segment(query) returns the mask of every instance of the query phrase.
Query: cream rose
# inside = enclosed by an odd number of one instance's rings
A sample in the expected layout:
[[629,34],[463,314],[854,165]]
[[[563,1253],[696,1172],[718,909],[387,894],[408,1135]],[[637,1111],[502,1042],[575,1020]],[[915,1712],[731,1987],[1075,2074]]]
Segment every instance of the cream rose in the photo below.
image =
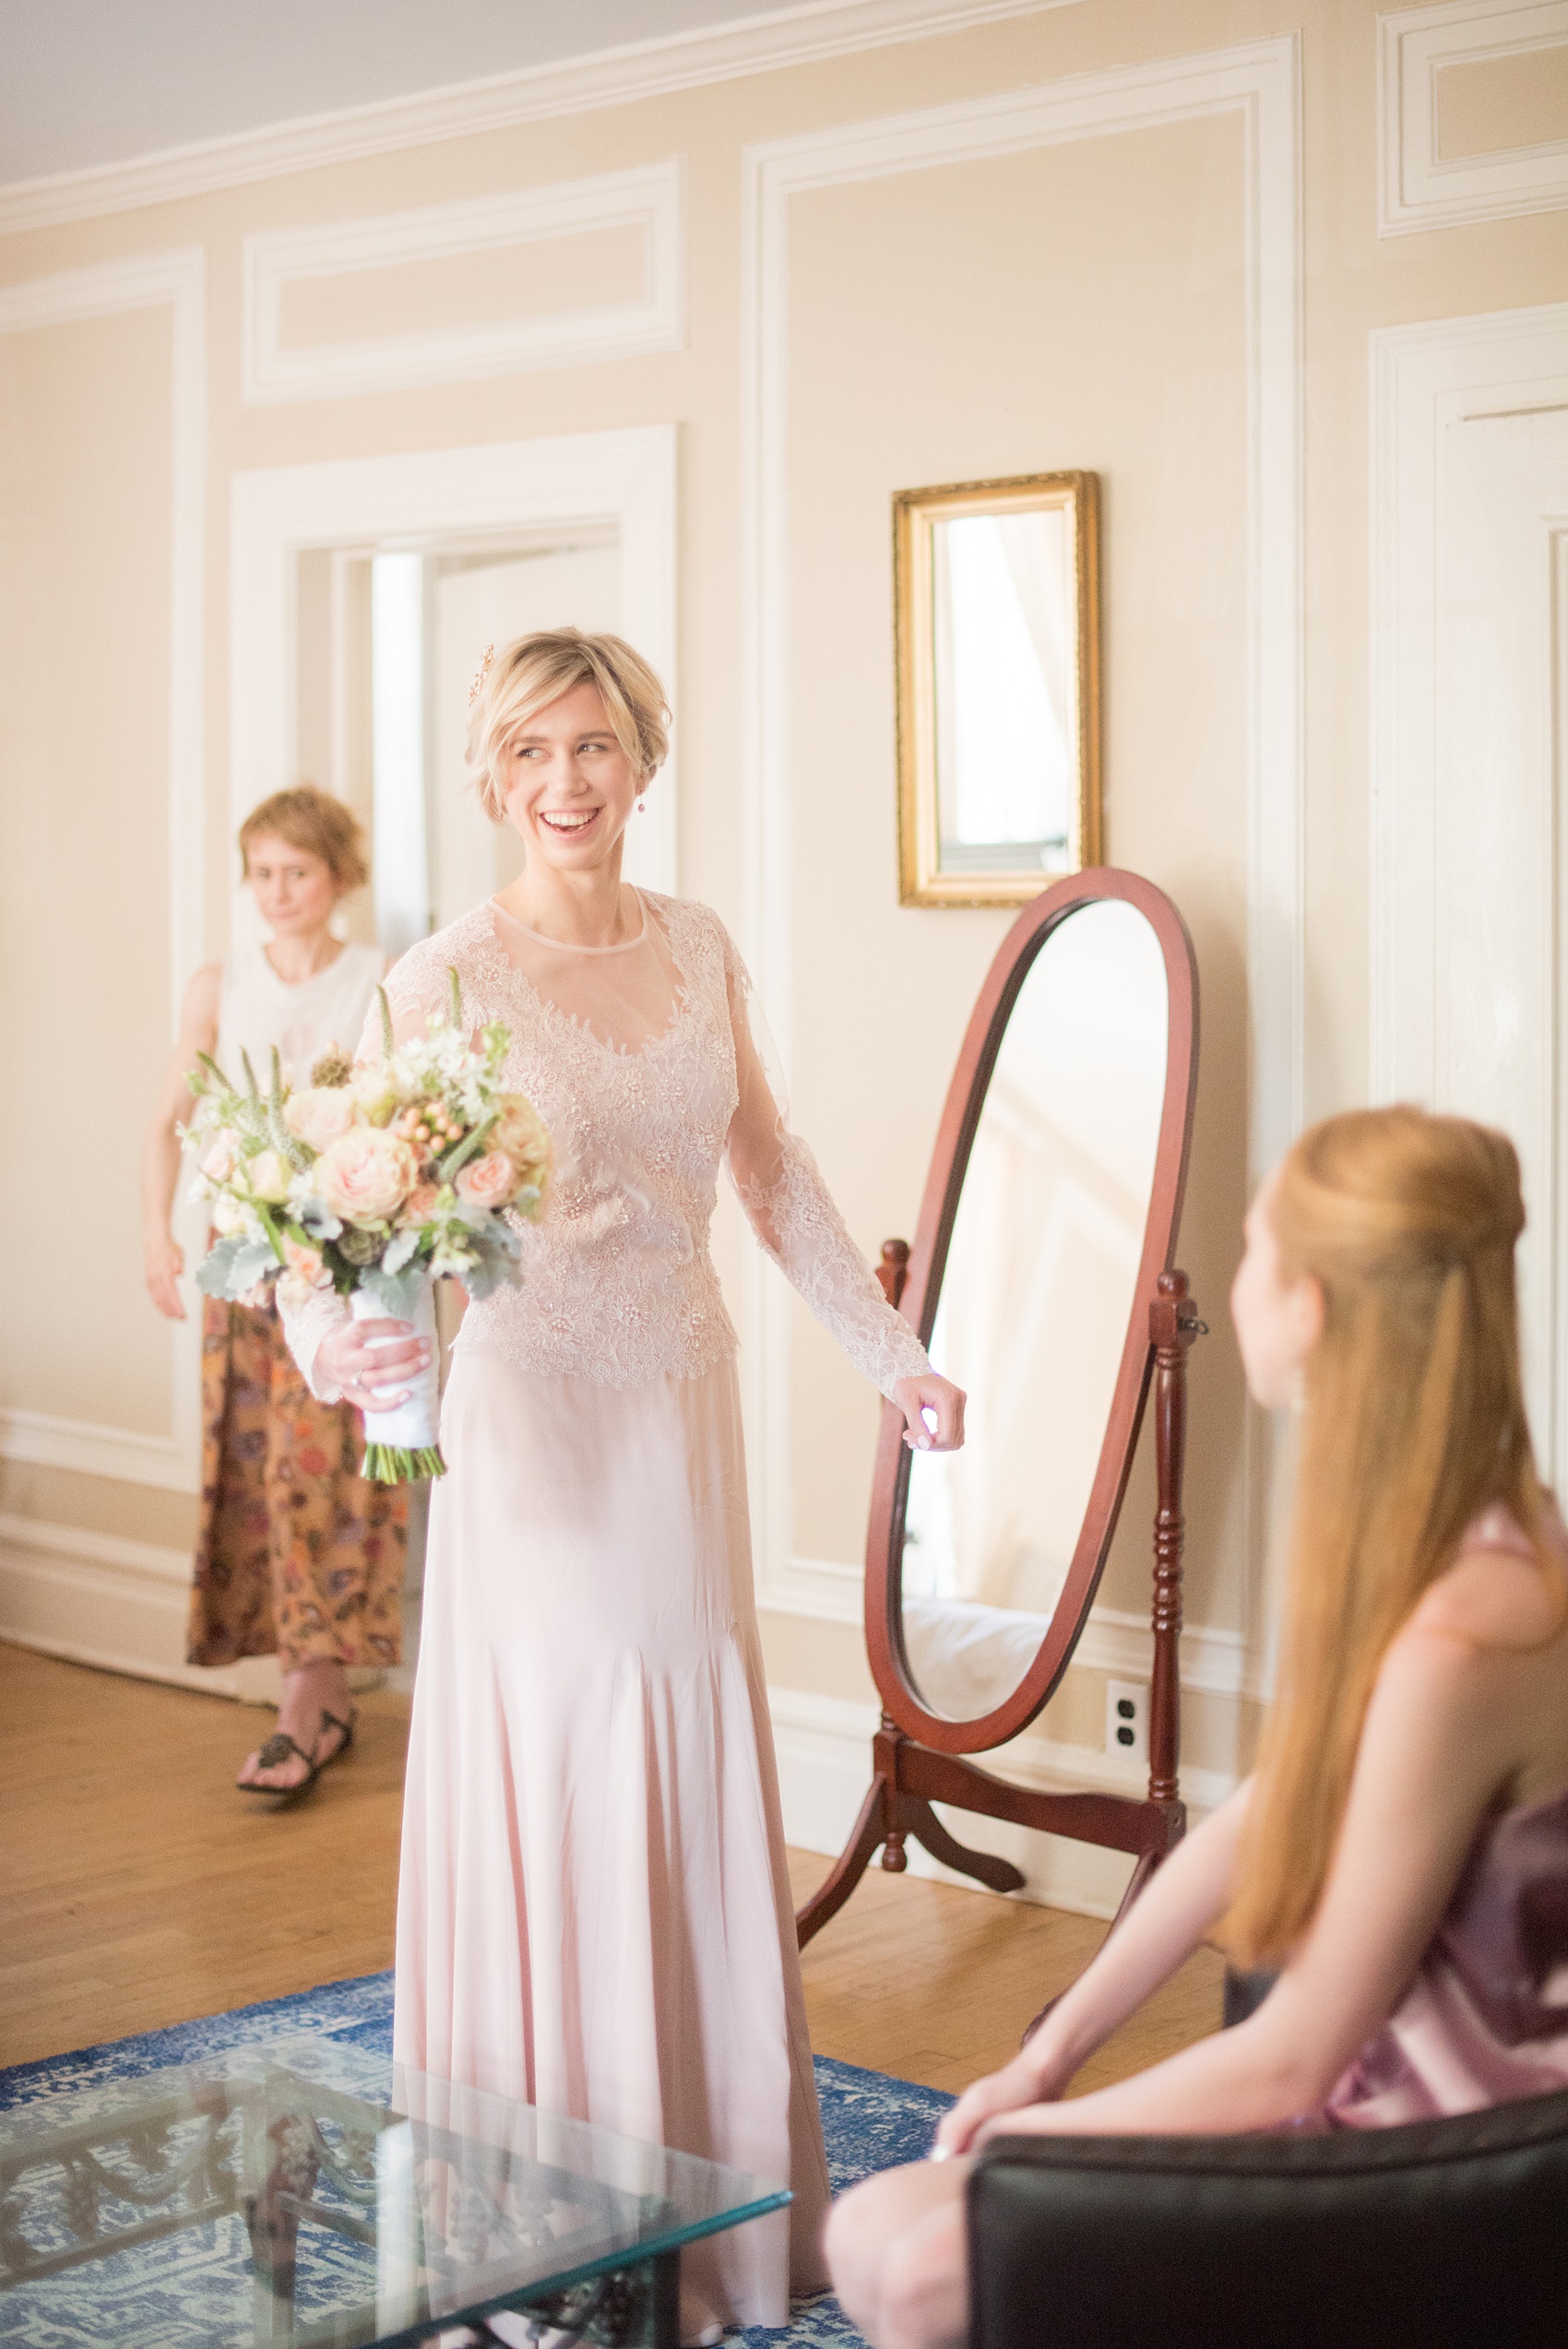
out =
[[312,1149],[321,1153],[349,1130],[354,1122],[356,1101],[349,1087],[320,1087],[308,1088],[291,1096],[284,1107],[284,1121],[288,1131]]
[[534,1184],[541,1192],[547,1188],[553,1165],[553,1153],[549,1129],[524,1095],[513,1094],[502,1097],[501,1107],[486,1136],[488,1150],[504,1154],[515,1169],[514,1190]]
[[213,1228],[221,1237],[250,1230],[253,1218],[245,1207],[231,1196],[223,1195],[215,1202],[212,1214]]
[[379,1129],[353,1127],[327,1148],[315,1162],[311,1173],[317,1191],[331,1210],[345,1220],[361,1224],[390,1220],[415,1187],[419,1169],[417,1155],[402,1138]]
[[348,1090],[372,1125],[379,1127],[387,1125],[397,1107],[397,1092],[389,1074],[383,1065],[361,1064],[354,1068]]
[[279,1152],[266,1149],[244,1162],[241,1171],[244,1181],[253,1198],[270,1204],[281,1204],[288,1198],[292,1171]]
[[508,1204],[519,1185],[518,1173],[509,1156],[493,1148],[462,1167],[455,1180],[457,1196],[469,1206],[493,1210]]

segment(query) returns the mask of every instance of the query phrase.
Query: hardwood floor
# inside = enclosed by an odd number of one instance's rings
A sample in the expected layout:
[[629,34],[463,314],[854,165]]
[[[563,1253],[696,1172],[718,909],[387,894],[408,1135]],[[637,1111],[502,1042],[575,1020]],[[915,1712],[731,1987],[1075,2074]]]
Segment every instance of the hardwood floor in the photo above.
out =
[[[217,1699],[89,1669],[0,1644],[0,1783],[6,1790],[0,1867],[0,2066],[43,2057],[390,1965],[408,1700],[386,1690],[362,1698],[355,1750],[295,1811],[277,1813],[229,1786],[246,1748],[267,1735],[271,1716]],[[949,2090],[1008,2058],[1027,2020],[1083,1967],[1104,1928],[1086,1918],[873,1869],[846,1909],[807,1947],[802,1964],[814,2045],[820,2053]],[[1204,1951],[1080,2075],[1082,2089],[1122,2076],[1218,2026],[1221,1963]],[[798,1899],[821,1880],[830,1862],[803,1851],[790,1856]]]

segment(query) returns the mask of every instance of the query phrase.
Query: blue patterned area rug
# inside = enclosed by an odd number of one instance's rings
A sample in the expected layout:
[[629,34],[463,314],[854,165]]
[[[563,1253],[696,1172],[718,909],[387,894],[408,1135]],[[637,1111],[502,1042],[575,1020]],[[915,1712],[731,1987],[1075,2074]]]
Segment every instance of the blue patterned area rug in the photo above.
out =
[[[90,2116],[93,2091],[112,2092],[147,2071],[218,2058],[233,2049],[315,2035],[383,2059],[391,2054],[392,1976],[386,1972],[0,2071],[0,2114],[15,2114],[63,2094],[83,2098],[82,2116]],[[830,2177],[835,2193],[875,2171],[922,2157],[951,2097],[940,2092],[818,2056],[815,2064]],[[130,2349],[176,2349],[205,2335],[199,2303],[210,2281],[199,2266],[189,2277],[189,2309],[181,2310],[183,2264],[168,2242],[146,2246],[147,2296],[141,2307],[135,2289],[115,2309],[113,2337]],[[726,2349],[863,2349],[862,2340],[830,2295],[797,2303],[785,2330],[756,2329],[729,2336]],[[57,2298],[46,2349],[75,2349],[102,2340],[101,2311],[78,2331],[60,2323]],[[33,2343],[32,2330],[7,2322],[6,2299],[0,2296],[0,2342]]]

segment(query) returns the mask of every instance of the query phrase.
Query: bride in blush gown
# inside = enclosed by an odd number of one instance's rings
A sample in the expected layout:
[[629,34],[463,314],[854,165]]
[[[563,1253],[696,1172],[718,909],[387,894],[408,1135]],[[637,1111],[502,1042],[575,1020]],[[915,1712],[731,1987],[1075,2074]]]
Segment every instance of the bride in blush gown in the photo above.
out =
[[[441,1439],[450,1472],[434,1488],[407,1788],[398,1926],[395,2055],[408,2066],[790,2183],[792,2210],[695,2245],[683,2259],[682,2336],[787,2321],[790,2296],[826,2282],[819,2240],[828,2189],[803,2006],[754,1598],[735,1346],[707,1240],[724,1161],[758,1239],[855,1363],[903,1411],[911,1445],[949,1449],[962,1441],[963,1394],[940,1377],[855,1249],[807,1149],[787,1128],[752,1033],[746,973],[712,911],[621,883],[623,832],[665,752],[663,692],[647,665],[619,639],[564,630],[520,638],[481,675],[469,750],[487,813],[514,825],[527,848],[520,880],[406,955],[386,982],[398,1038],[421,1031],[457,971],[468,1019],[510,1028],[505,1083],[529,1096],[552,1130],[560,1165],[548,1215],[525,1229],[521,1281],[469,1308],[445,1399]],[[423,1352],[405,1323],[353,1323],[329,1297],[291,1315],[291,1339],[316,1394],[386,1408]]]

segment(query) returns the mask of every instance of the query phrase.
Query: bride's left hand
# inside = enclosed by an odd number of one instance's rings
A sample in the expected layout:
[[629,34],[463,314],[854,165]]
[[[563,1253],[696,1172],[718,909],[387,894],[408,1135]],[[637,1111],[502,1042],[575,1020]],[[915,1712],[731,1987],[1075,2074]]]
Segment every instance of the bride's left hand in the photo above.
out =
[[[892,1400],[906,1417],[905,1442],[913,1450],[954,1451],[964,1443],[964,1418],[967,1397],[963,1390],[933,1372],[919,1377],[901,1380],[894,1387]],[[922,1415],[931,1410],[936,1422],[933,1430]]]

